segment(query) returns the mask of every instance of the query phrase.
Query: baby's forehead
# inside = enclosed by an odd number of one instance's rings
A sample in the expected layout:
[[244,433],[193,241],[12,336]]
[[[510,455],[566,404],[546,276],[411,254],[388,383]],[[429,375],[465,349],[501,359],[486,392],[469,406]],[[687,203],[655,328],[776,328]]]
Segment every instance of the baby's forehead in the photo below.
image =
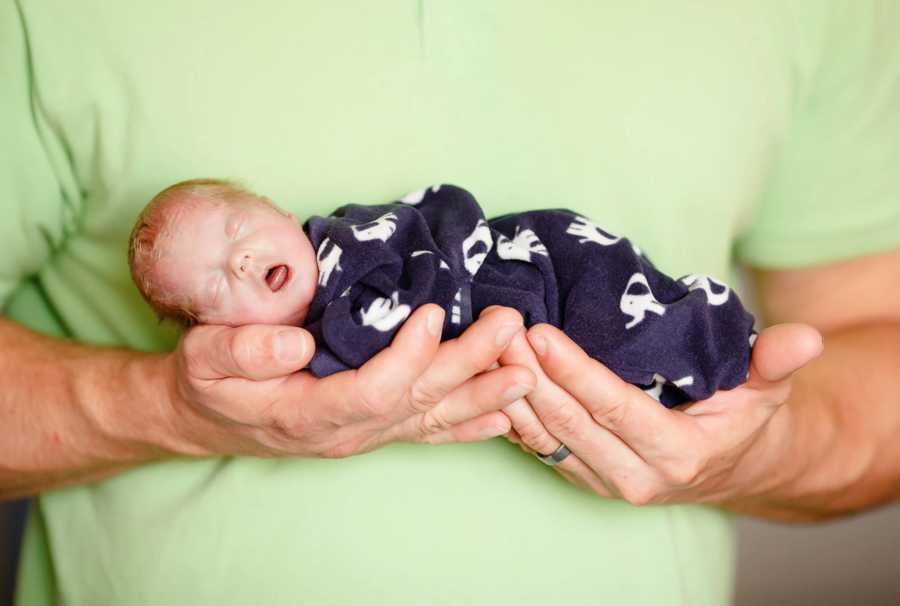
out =
[[250,196],[226,200],[200,194],[188,194],[182,198],[172,199],[165,207],[160,209],[162,221],[173,231],[185,224],[194,224],[199,221],[215,216],[229,215],[240,209],[251,209],[264,212],[278,212],[271,205],[260,199]]

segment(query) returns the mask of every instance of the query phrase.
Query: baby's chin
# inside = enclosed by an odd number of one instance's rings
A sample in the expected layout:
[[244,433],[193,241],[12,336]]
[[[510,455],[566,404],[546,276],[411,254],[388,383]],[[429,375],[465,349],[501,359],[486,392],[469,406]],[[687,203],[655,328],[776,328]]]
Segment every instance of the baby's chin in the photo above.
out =
[[206,316],[201,315],[201,322],[207,324],[213,324],[231,326],[235,327],[253,324],[282,325],[301,326],[305,320],[308,313],[308,303],[301,307],[293,306],[284,310],[273,309],[247,312],[239,312],[223,315],[222,314]]

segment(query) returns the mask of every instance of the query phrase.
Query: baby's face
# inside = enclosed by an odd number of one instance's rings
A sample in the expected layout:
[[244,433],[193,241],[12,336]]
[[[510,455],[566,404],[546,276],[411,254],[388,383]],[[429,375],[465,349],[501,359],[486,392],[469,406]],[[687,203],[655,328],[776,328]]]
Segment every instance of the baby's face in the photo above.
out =
[[201,323],[230,325],[234,326],[255,323],[300,325],[305,318],[317,284],[318,272],[314,250],[296,217],[261,203],[216,204],[206,202],[176,209],[171,234],[160,242],[161,254],[157,265],[159,281],[162,287],[190,298]]

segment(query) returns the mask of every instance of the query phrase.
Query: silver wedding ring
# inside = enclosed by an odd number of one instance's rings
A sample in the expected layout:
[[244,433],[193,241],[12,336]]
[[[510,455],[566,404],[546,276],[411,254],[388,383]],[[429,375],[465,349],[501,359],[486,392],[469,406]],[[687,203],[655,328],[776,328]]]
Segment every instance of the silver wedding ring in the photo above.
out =
[[545,464],[551,466],[555,466],[564,460],[572,452],[562,443],[554,452],[548,455],[542,455],[537,452],[535,456]]

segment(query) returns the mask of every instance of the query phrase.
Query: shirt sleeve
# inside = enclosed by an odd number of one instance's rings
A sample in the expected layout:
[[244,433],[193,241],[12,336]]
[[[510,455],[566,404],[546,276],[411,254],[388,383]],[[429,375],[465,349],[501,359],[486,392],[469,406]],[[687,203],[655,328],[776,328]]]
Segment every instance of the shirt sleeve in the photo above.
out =
[[62,187],[49,152],[48,129],[42,126],[35,98],[27,36],[17,2],[2,2],[0,6],[0,114],[0,132],[2,136],[0,147],[0,209],[3,215],[0,221],[0,314],[14,289],[26,278],[36,273],[63,239],[66,206]]
[[749,226],[736,240],[735,253],[740,262],[759,267],[795,267],[819,264],[900,248],[900,38],[896,32],[900,19],[900,3],[893,0],[850,1],[802,3],[811,12],[828,8],[824,14],[794,15],[793,61],[790,67],[794,82],[795,98],[792,118],[766,193]]

